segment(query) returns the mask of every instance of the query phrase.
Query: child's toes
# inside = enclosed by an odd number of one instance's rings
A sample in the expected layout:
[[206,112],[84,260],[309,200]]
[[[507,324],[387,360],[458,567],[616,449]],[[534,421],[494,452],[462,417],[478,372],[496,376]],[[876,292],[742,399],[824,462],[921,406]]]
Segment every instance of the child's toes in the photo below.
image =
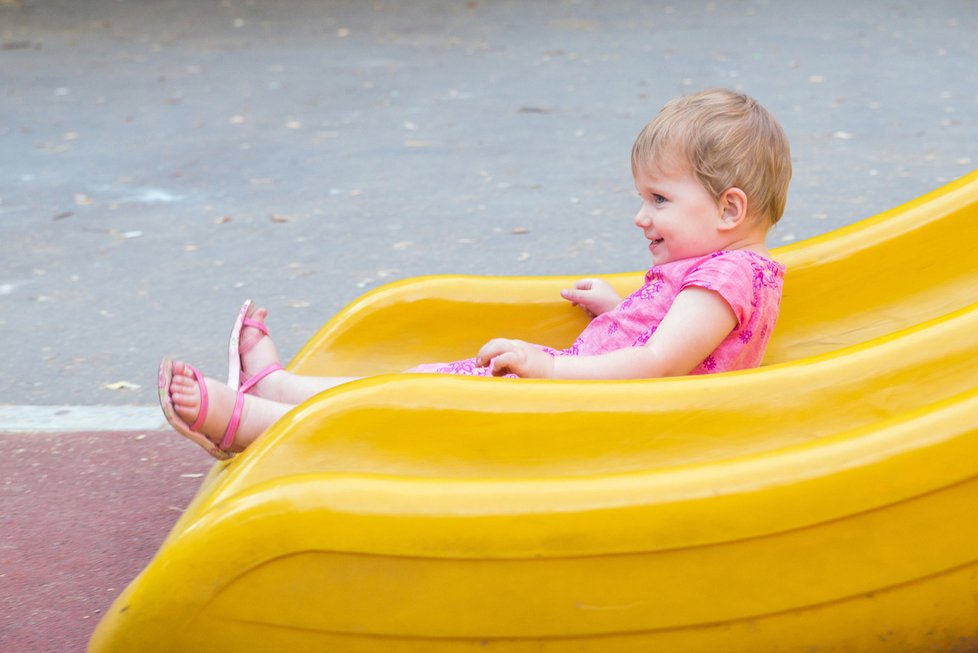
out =
[[183,390],[171,390],[171,397],[175,405],[186,407],[196,407],[198,404],[199,393],[195,391]]
[[171,383],[170,392],[171,396],[182,395],[191,395],[196,394],[196,384],[194,379],[181,376],[174,376]]

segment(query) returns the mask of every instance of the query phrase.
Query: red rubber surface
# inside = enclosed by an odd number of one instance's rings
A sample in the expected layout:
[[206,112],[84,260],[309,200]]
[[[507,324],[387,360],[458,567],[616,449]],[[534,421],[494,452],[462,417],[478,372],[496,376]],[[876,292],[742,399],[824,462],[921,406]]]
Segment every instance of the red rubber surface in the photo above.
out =
[[213,460],[196,446],[171,432],[89,433],[60,434],[0,434],[0,651],[7,653],[83,652],[97,623],[112,601],[150,560],[211,467]]

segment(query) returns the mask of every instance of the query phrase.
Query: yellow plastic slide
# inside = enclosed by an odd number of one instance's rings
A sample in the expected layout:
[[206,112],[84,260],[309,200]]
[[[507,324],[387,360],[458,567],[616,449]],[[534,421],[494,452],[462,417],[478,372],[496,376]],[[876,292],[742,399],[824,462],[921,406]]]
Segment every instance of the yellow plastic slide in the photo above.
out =
[[[584,318],[557,295],[570,279],[432,277],[396,283],[365,295],[324,327],[291,362],[294,371],[371,377],[323,393],[291,412],[242,455],[217,465],[150,565],[116,601],[91,640],[90,652],[320,651],[389,653],[466,651],[735,653],[978,650],[978,172],[923,197],[856,225],[775,251],[788,268],[782,314],[764,366],[756,370],[701,377],[617,382],[542,381],[389,374],[421,362],[469,357],[488,337],[504,335],[557,345],[569,344]],[[638,286],[640,273],[613,278],[623,292]]]

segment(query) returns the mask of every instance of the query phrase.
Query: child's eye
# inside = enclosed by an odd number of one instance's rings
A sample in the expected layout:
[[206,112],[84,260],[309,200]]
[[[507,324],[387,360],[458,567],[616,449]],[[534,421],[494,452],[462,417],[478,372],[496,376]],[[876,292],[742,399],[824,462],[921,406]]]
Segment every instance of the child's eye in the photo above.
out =
[[653,203],[657,204],[661,204],[665,202],[666,198],[661,195],[653,193],[651,197],[652,197]]

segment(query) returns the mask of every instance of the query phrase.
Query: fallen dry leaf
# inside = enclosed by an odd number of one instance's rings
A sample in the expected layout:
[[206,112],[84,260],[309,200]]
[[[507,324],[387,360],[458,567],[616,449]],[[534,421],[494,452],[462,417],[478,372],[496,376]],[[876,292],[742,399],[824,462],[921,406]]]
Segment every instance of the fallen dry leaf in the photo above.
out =
[[126,381],[116,381],[118,382],[109,383],[104,385],[103,388],[113,390],[135,390],[140,388],[141,385]]

